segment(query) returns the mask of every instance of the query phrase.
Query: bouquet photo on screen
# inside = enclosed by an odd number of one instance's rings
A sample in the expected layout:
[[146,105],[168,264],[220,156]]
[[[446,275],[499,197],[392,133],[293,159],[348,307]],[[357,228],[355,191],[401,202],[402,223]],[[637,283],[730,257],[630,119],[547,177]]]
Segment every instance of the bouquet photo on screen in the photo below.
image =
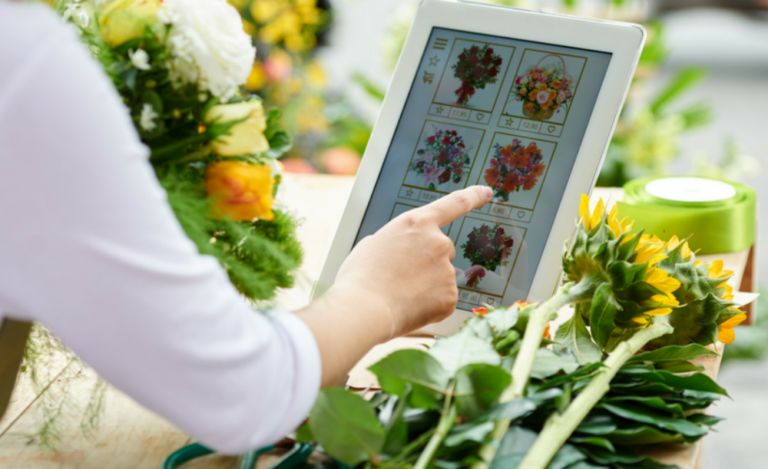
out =
[[465,272],[466,286],[476,287],[488,271],[495,271],[498,266],[506,266],[514,243],[512,237],[505,234],[505,230],[498,224],[492,227],[486,224],[474,228],[468,235],[466,242],[460,246],[463,251],[463,257],[469,260],[473,265]]
[[[529,67],[525,72],[516,78],[512,90],[512,95],[516,101],[522,102],[523,114],[527,117],[534,120],[543,121],[551,119],[555,112],[559,113],[568,107],[573,98],[573,77],[566,74],[565,61],[559,55],[551,54],[542,58],[537,65]],[[541,66],[542,62],[548,58],[557,58],[559,62],[550,67]]]
[[528,191],[533,189],[546,169],[541,151],[535,142],[531,142],[528,146],[523,146],[520,139],[515,138],[510,145],[503,146],[497,143],[494,148],[494,153],[490,162],[490,167],[486,169],[484,177],[485,181],[494,191],[494,197],[508,203],[510,194],[521,190]]
[[435,129],[435,133],[426,138],[424,148],[418,150],[414,161],[411,165],[410,170],[423,177],[425,187],[434,190],[438,186],[451,182],[456,183],[461,182],[464,176],[470,169],[470,161],[469,152],[462,136],[455,130],[439,130]]
[[477,89],[484,89],[486,85],[496,83],[502,62],[500,55],[494,55],[494,49],[486,45],[480,47],[477,45],[472,45],[471,47],[463,50],[459,57],[457,62],[450,67],[454,70],[454,76],[459,79],[462,83],[461,87],[454,92],[458,97],[456,103],[460,105],[467,104]]

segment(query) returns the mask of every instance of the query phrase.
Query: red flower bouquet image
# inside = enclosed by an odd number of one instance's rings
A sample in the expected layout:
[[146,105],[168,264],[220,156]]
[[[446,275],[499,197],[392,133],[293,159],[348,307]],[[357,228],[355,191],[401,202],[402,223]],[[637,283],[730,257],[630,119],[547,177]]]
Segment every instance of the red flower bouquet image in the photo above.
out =
[[458,134],[456,130],[437,130],[434,134],[425,139],[425,147],[417,151],[416,157],[409,169],[415,172],[423,177],[425,186],[434,190],[437,186],[450,182],[459,183],[470,168],[470,157],[462,136]]
[[484,89],[486,85],[496,83],[498,75],[501,69],[502,60],[499,55],[494,55],[494,50],[487,45],[480,47],[474,44],[470,47],[463,50],[457,62],[450,67],[454,70],[454,76],[462,82],[462,86],[454,92],[458,96],[457,104],[462,105],[466,104],[475,93],[476,89]]
[[467,281],[466,286],[473,287],[477,286],[485,275],[486,271],[495,271],[498,266],[506,266],[514,243],[512,237],[505,234],[504,229],[497,223],[493,228],[486,224],[474,228],[468,235],[466,242],[459,247],[463,250],[463,256],[473,264],[464,274]]
[[[573,99],[573,77],[565,73],[565,61],[559,55],[549,54],[541,59],[538,64],[529,68],[521,75],[516,78],[512,90],[515,100],[523,103],[523,114],[530,119],[541,121],[551,119],[555,112],[559,112],[567,107]],[[551,67],[544,67],[540,64],[549,57],[557,58],[561,62]]]
[[490,168],[486,169],[484,177],[485,181],[494,191],[494,196],[508,203],[510,193],[522,190],[527,191],[533,189],[544,172],[546,165],[542,162],[543,158],[541,151],[535,142],[531,142],[528,146],[523,146],[521,141],[516,137],[510,145],[504,146],[497,143],[494,148],[494,153],[490,162]]

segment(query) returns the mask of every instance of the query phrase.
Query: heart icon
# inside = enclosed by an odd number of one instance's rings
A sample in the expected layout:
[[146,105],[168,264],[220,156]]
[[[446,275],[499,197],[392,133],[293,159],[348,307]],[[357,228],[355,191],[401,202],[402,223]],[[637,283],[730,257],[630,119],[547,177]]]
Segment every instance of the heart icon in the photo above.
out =
[[557,128],[553,125],[549,125],[548,128],[549,133],[553,133],[556,129]]
[[525,213],[524,211],[523,211],[519,211],[518,214],[518,218],[522,219],[523,217],[524,219]]
[[484,114],[483,113],[480,113],[476,114],[476,117],[478,121],[480,121],[484,118]]
[[494,304],[495,300],[494,298],[487,298],[487,303],[491,305]]

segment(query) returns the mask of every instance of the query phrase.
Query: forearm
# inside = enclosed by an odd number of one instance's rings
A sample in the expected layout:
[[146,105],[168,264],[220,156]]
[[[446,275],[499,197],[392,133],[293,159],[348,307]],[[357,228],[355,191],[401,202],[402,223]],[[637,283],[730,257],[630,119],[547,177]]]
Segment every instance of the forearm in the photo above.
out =
[[371,348],[396,336],[391,314],[386,303],[359,289],[336,284],[320,298],[296,313],[308,326],[315,338],[320,354],[322,366],[322,387],[338,385],[343,381],[351,369]]

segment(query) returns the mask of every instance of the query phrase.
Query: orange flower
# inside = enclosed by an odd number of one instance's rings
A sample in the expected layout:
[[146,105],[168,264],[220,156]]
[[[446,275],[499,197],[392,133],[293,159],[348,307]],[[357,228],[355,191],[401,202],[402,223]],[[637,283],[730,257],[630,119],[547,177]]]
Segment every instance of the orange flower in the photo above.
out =
[[523,109],[527,111],[531,111],[534,109],[534,105],[532,103],[528,102],[524,105]]
[[735,333],[733,328],[737,326],[746,319],[746,314],[742,313],[739,313],[724,322],[720,326],[720,330],[718,334],[718,340],[723,343],[729,344],[733,342],[735,338]]
[[498,170],[494,168],[490,168],[486,170],[485,175],[485,179],[486,183],[490,186],[494,186],[498,182],[499,178],[500,175]]
[[504,178],[503,185],[503,190],[508,193],[516,191],[520,184],[519,176],[515,172],[511,172]]
[[547,322],[545,329],[543,333],[543,338],[549,340],[550,340],[550,322]]
[[527,93],[527,89],[521,87],[518,93],[520,94],[518,95],[525,96]]
[[216,219],[225,217],[233,221],[252,221],[258,218],[270,221],[274,219],[274,214],[271,209],[273,202],[273,190],[274,182],[271,176],[271,170],[269,166],[255,165],[239,161],[223,161],[209,165],[207,169],[205,185],[207,193],[212,201],[211,216]]
[[559,80],[555,80],[551,82],[550,86],[555,89],[559,89],[562,85],[562,82]]
[[533,167],[531,173],[532,177],[539,177],[543,174],[545,167],[544,165],[540,163],[536,163]]
[[531,190],[535,186],[537,182],[537,177],[525,176],[523,179],[522,183],[523,185],[523,189],[527,191]]
[[481,307],[479,308],[474,308],[472,309],[472,313],[478,316],[483,317],[487,315],[489,311],[486,307]]

